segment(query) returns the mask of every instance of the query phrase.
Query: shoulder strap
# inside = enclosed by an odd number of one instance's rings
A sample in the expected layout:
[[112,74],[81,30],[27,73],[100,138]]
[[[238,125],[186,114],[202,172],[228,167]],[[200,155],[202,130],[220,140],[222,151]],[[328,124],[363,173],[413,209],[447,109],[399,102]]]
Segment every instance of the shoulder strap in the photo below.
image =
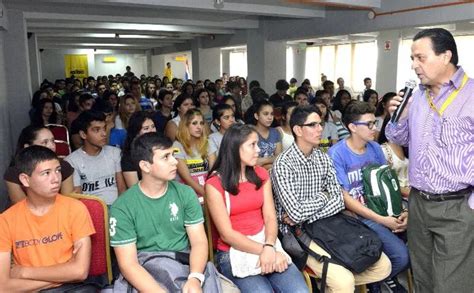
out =
[[230,217],[230,198],[229,194],[225,189],[225,201],[227,213]]
[[387,161],[391,168],[392,166],[393,168],[393,158],[390,147],[388,144],[384,143],[383,145],[382,143],[382,146],[385,150],[387,154]]
[[310,241],[311,240],[309,235],[301,229],[301,231],[296,233],[295,229],[291,229],[291,233],[293,233],[298,241],[300,245],[309,255],[313,257],[318,261],[322,263],[323,263],[323,269],[321,279],[321,287],[320,291],[321,293],[325,293],[327,275],[329,263],[333,261],[328,257],[324,255],[321,255],[317,253],[310,249],[309,245],[307,245],[308,241]]

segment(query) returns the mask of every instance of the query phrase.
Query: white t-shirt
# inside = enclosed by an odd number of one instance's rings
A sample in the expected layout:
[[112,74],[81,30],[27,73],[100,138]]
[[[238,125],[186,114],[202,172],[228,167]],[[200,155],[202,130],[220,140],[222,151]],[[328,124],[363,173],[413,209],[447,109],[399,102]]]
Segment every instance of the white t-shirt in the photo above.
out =
[[209,153],[211,154],[216,153],[216,157],[217,156],[221,142],[222,142],[223,136],[224,135],[219,132],[215,132],[209,135],[209,137],[208,142],[209,140]]
[[120,163],[121,157],[121,150],[118,148],[106,145],[102,149],[99,154],[95,156],[91,156],[84,152],[81,148],[75,151],[65,158],[74,168],[73,181],[75,186],[80,186],[83,194],[88,194],[97,196],[104,200],[107,205],[111,205],[116,199],[118,195],[118,191],[116,179],[116,173],[121,171],[121,167]]

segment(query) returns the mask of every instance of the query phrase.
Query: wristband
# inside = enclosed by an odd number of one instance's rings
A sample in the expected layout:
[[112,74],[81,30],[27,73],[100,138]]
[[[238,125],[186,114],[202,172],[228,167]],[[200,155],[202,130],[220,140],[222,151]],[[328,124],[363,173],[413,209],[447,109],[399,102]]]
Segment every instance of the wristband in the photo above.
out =
[[201,273],[193,272],[188,275],[188,280],[192,278],[195,278],[199,280],[200,282],[201,287],[202,287],[205,280],[205,275]]
[[274,249],[275,249],[274,245],[268,243],[264,243],[266,244],[263,244],[264,249],[266,247],[270,247]]

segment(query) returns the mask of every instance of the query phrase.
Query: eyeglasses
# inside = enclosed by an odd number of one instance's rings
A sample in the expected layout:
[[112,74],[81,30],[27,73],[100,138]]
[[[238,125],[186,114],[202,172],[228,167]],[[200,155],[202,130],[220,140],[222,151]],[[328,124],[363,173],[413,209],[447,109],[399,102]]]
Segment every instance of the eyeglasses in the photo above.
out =
[[307,126],[306,127],[316,128],[314,127],[321,126],[322,128],[322,123],[324,122],[320,121],[322,122],[314,122],[303,124],[298,125],[301,127]]
[[352,122],[352,124],[357,125],[364,125],[368,127],[369,129],[373,129],[375,126],[376,122],[375,120],[373,121],[358,121]]

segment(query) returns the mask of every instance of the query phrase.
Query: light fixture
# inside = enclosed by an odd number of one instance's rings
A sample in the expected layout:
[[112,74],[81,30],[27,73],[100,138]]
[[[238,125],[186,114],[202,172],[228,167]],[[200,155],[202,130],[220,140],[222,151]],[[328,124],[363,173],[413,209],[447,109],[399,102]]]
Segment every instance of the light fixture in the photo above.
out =
[[224,6],[224,0],[214,0],[214,7],[217,9],[222,9]]

